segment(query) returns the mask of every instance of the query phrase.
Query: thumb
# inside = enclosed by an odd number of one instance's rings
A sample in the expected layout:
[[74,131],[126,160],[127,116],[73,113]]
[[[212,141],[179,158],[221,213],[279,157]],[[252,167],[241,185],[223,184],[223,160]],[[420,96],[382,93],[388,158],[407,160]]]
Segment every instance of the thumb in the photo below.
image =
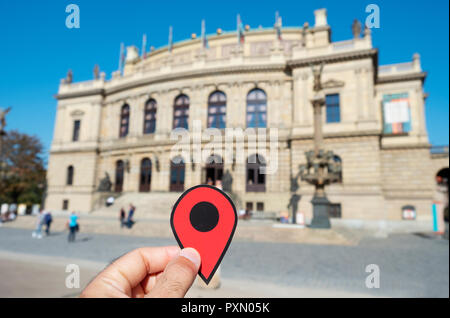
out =
[[199,253],[194,248],[186,248],[180,251],[179,256],[172,259],[166,267],[164,271],[158,279],[155,285],[147,296],[147,297],[170,298],[177,298],[184,297],[188,290],[194,282],[200,266],[201,261]]

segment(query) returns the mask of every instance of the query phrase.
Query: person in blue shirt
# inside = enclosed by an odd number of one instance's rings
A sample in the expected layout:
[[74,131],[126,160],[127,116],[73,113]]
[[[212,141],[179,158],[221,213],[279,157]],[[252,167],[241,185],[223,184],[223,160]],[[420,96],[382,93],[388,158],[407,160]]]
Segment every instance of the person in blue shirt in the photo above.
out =
[[50,235],[50,227],[53,220],[52,217],[52,215],[50,211],[45,211],[44,213],[43,222],[46,226],[45,232],[47,236]]
[[69,229],[69,233],[68,240],[70,242],[74,242],[76,233],[77,232],[79,227],[78,224],[78,217],[75,212],[72,212],[70,216],[69,217],[68,225]]

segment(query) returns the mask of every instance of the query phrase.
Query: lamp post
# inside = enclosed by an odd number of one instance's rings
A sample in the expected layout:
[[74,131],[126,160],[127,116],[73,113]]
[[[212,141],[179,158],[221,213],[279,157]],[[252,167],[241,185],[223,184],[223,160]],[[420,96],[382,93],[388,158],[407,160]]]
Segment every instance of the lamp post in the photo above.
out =
[[323,67],[322,63],[319,68],[312,67],[312,71],[314,76],[314,95],[311,101],[313,107],[314,117],[314,149],[309,151],[305,152],[307,163],[300,166],[300,170],[299,174],[301,179],[315,186],[315,190],[313,198],[311,202],[313,206],[313,218],[310,225],[311,228],[331,228],[329,217],[329,207],[330,203],[326,196],[325,190],[325,186],[331,183],[339,181],[340,176],[341,166],[340,162],[334,162],[334,155],[332,151],[325,151],[323,147],[322,116],[322,107],[325,103],[325,98],[322,90],[321,77]]

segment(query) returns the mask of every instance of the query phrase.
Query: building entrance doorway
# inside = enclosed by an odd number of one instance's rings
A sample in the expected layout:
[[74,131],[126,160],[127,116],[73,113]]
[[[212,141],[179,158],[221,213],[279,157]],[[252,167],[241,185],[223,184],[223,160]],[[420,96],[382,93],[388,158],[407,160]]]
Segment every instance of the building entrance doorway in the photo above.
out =
[[139,191],[142,192],[148,192],[150,191],[151,183],[152,163],[150,159],[149,158],[145,158],[141,161],[140,178],[140,182]]
[[185,165],[184,161],[182,157],[176,157],[171,161],[170,180],[170,191],[173,192],[180,192],[184,191],[185,171]]

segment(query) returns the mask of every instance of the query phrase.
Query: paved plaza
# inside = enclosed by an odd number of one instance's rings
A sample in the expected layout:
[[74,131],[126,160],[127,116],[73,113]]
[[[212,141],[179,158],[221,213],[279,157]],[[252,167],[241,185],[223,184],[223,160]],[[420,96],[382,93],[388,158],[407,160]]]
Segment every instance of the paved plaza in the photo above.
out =
[[[383,238],[366,237],[353,244],[320,244],[253,241],[241,239],[234,240],[221,266],[222,284],[218,290],[205,290],[198,287],[193,287],[187,296],[194,297],[449,297],[449,241],[429,235],[401,234]],[[67,264],[74,263],[80,265],[81,288],[85,286],[96,273],[115,258],[137,247],[176,244],[174,239],[169,237],[150,237],[100,234],[81,232],[74,244],[68,244],[65,231],[57,231],[48,237],[41,239],[32,239],[30,230],[3,225],[0,229],[0,297],[73,297],[78,295],[81,289],[68,289],[64,285],[66,275],[65,270]],[[380,289],[368,289],[365,285],[366,278],[369,274],[364,271],[368,264],[377,264],[380,269]]]

